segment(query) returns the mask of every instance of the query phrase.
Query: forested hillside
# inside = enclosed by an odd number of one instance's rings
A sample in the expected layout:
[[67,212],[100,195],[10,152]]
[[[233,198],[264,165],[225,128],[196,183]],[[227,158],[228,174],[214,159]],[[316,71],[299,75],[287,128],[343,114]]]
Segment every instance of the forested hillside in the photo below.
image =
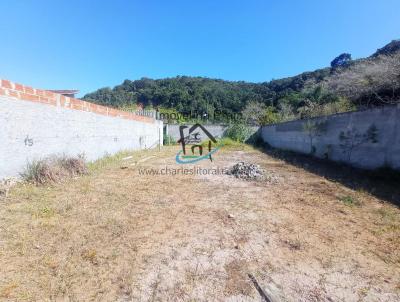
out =
[[[242,113],[245,119],[261,124],[340,112],[366,107],[398,102],[400,98],[400,40],[395,40],[385,46],[369,57],[364,59],[352,60],[350,54],[345,53],[340,55],[331,62],[331,66],[311,72],[306,72],[296,76],[262,83],[234,82],[208,78],[180,76],[173,78],[159,79],[155,80],[147,78],[132,81],[127,79],[120,85],[113,88],[102,88],[92,93],[85,95],[84,99],[92,102],[122,108],[133,108],[139,103],[146,107],[157,108],[161,111],[176,111],[180,113],[202,116],[206,115],[212,119],[223,120],[225,116],[230,116],[235,113]],[[222,112],[217,118],[214,113],[217,111]]]

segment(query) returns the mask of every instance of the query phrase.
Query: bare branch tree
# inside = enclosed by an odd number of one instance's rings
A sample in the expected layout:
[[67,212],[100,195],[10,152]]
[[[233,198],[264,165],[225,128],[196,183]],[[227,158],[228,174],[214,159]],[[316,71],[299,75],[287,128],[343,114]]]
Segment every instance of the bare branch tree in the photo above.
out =
[[354,101],[360,101],[360,105],[369,105],[373,103],[388,104],[398,103],[400,100],[400,52],[390,55],[385,55],[379,56],[373,59],[368,59],[360,61],[337,73],[328,78],[325,82],[326,88],[333,92],[346,97]]

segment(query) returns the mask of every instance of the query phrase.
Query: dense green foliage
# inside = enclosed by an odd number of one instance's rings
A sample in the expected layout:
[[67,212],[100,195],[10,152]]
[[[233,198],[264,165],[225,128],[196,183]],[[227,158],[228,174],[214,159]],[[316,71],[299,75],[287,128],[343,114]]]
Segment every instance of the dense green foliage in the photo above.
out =
[[181,118],[188,115],[191,119],[203,117],[205,113],[210,120],[229,121],[236,117],[251,102],[257,102],[270,106],[277,107],[281,102],[286,103],[288,102],[296,108],[300,107],[303,96],[300,92],[304,87],[305,82],[311,78],[316,79],[322,79],[328,74],[330,70],[319,70],[312,73],[305,73],[293,78],[283,79],[260,84],[241,82],[233,82],[206,78],[181,76],[173,78],[155,80],[146,78],[134,81],[126,80],[121,84],[112,89],[108,88],[103,88],[84,96],[85,100],[113,107],[128,108],[134,104],[141,103],[145,107],[159,108],[161,112],[172,110],[182,114]]
[[234,123],[229,125],[229,127],[225,130],[224,137],[232,139],[234,141],[242,143],[246,142],[250,137],[252,133],[251,129],[246,124],[240,123]]
[[[136,104],[141,104],[148,108],[155,108],[162,112],[169,114],[167,120],[181,122],[203,119],[226,122],[239,119],[252,124],[265,124],[294,119],[353,110],[358,107],[388,103],[400,97],[400,80],[398,70],[400,55],[397,45],[397,40],[383,48],[382,54],[374,55],[369,58],[350,61],[350,54],[343,54],[335,59],[334,68],[325,68],[310,72],[306,72],[296,76],[262,83],[234,82],[208,78],[180,76],[173,78],[159,79],[155,80],[147,78],[132,81],[127,80],[112,89],[108,88],[103,88],[83,96],[85,100],[109,106],[121,108],[135,108]],[[179,118],[173,117],[175,112]]]
[[174,78],[155,80],[144,78],[135,81],[125,80],[122,85],[117,86],[113,89],[107,88],[100,89],[93,93],[86,95],[84,99],[110,106],[121,107],[131,103],[141,103],[146,107],[150,106],[154,107],[173,108],[192,117],[207,114],[212,118],[215,114],[217,119],[222,120],[234,113],[240,112],[247,102],[251,100],[258,100],[262,101],[270,97],[271,93],[269,89],[262,85],[240,82],[231,82],[220,80],[196,77],[187,77],[183,76]]

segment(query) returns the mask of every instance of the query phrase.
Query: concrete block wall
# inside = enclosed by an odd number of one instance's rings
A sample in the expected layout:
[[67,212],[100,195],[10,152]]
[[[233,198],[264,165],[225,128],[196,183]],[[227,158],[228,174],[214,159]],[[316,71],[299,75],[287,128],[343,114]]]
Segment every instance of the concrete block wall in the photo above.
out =
[[36,89],[6,80],[0,80],[0,141],[0,179],[5,177],[16,176],[21,172],[29,161],[53,155],[60,155],[64,154],[73,156],[84,153],[88,160],[95,160],[107,154],[113,154],[122,150],[153,148],[162,143],[163,123],[150,117],[141,116],[130,113],[68,97],[45,90]]
[[[220,124],[203,124],[203,125],[210,133],[213,137],[217,138],[221,138],[228,127],[228,125]],[[179,124],[170,124],[166,125],[167,129],[166,134],[170,135],[176,141],[180,139]],[[259,127],[251,127],[252,131],[252,134],[255,134],[259,129]],[[184,125],[189,127],[189,128],[194,125],[191,124],[186,124]],[[200,137],[203,139],[208,139],[205,137]]]
[[[400,171],[400,105],[395,106],[388,106],[361,111],[344,113],[324,117],[320,117],[307,120],[299,120],[283,123],[265,126],[261,130],[262,139],[271,146],[276,148],[289,150],[302,153],[311,154],[310,136],[304,129],[307,122],[316,123],[324,123],[325,127],[325,131],[320,135],[313,138],[313,145],[315,149],[314,156],[322,158],[327,158],[334,161],[347,163],[356,167],[368,169],[374,169],[382,167],[389,167]],[[349,131],[354,134],[364,135],[373,124],[377,130],[377,142],[369,141],[354,147],[350,157],[347,149],[343,145],[343,140],[340,140],[340,133]]]

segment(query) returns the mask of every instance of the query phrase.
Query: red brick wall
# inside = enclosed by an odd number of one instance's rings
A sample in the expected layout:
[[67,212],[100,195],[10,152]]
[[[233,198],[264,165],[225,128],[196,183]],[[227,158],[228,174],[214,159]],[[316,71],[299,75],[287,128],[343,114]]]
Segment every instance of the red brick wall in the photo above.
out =
[[0,96],[7,96],[7,97],[22,101],[27,101],[41,103],[68,109],[85,111],[112,117],[116,117],[150,123],[156,122],[152,117],[140,116],[129,112],[118,110],[114,108],[107,107],[88,102],[73,98],[68,97],[49,91],[38,89],[12,82],[8,80],[0,79]]

